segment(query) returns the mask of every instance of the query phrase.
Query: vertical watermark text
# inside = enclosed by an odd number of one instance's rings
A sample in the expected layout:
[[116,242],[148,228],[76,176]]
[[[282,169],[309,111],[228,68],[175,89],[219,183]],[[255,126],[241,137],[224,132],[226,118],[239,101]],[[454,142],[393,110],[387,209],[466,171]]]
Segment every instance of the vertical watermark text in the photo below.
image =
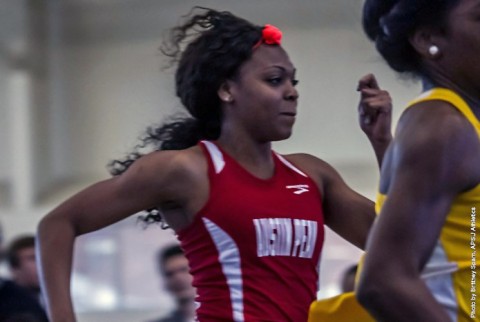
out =
[[471,295],[470,308],[470,317],[475,320],[476,314],[476,298],[477,294],[476,289],[477,291],[476,278],[476,267],[477,269],[476,262],[476,208],[472,206],[471,210],[470,233],[470,238],[471,260],[471,286],[470,291]]

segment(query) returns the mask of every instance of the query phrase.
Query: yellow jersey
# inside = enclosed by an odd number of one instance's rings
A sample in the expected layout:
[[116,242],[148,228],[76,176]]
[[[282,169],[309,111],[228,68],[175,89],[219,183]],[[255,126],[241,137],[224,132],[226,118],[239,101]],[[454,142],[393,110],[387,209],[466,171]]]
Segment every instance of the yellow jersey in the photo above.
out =
[[[476,220],[476,213],[480,208],[480,184],[472,189],[457,196],[452,204],[434,250],[421,275],[426,284],[435,298],[447,311],[453,322],[480,321],[480,309],[476,309],[476,303],[480,304],[479,289],[476,276],[479,271],[479,263],[476,252],[476,241],[480,239],[480,235],[476,237],[476,232],[480,230],[480,220]],[[316,301],[310,306],[309,322],[371,322],[375,321],[356,301],[353,293],[345,293],[333,298]],[[460,111],[475,129],[480,139],[480,123],[466,102],[453,91],[442,88],[436,88],[424,93],[409,104],[407,108],[424,101],[435,100],[440,100],[448,102]],[[378,216],[387,196],[378,193],[375,207]]]
[[[476,220],[476,213],[480,208],[480,184],[472,189],[457,196],[453,202],[442,229],[435,248],[422,273],[422,277],[434,297],[448,312],[453,322],[480,321],[480,309],[476,313],[476,302],[480,304],[479,291],[480,287],[476,283],[476,275],[479,271],[479,263],[476,252],[476,240],[480,240],[480,235],[476,237],[476,232],[480,230],[480,220]],[[409,104],[407,108],[424,101],[439,100],[448,102],[457,109],[474,127],[480,140],[480,123],[466,102],[453,91],[443,88],[435,88],[424,93]],[[387,197],[378,192],[376,203],[376,211],[378,215]]]

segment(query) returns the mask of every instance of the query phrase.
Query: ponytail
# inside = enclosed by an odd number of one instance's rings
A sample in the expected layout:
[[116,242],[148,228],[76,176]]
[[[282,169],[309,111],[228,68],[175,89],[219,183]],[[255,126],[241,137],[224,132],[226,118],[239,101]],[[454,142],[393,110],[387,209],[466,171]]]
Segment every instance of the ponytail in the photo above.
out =
[[[173,116],[160,126],[156,127],[149,127],[141,138],[139,144],[125,158],[111,161],[108,166],[110,173],[115,176],[122,174],[137,160],[147,153],[160,150],[179,150],[186,149],[195,145],[202,140],[215,140],[219,138],[221,130],[222,115],[221,104],[217,91],[224,82],[235,77],[241,65],[251,57],[253,46],[261,39],[262,27],[255,25],[228,12],[221,12],[214,10],[195,6],[185,23],[172,29],[169,38],[162,44],[161,52],[171,59],[171,64],[178,64],[175,76],[176,93],[189,115]],[[142,219],[147,223],[154,222],[163,222],[160,209],[151,209]]]

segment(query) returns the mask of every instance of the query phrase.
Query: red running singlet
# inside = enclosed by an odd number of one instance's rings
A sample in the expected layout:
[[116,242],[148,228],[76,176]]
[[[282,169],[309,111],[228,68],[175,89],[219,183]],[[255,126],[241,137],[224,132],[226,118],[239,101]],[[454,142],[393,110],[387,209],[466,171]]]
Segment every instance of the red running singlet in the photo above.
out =
[[189,262],[194,285],[197,289],[197,319],[202,322],[213,321],[289,321],[300,322],[307,321],[309,306],[316,297],[319,259],[324,239],[323,214],[320,193],[313,180],[281,156],[273,152],[275,167],[274,176],[266,180],[256,178],[213,142],[203,141],[200,145],[208,160],[208,172],[210,183],[210,192],[208,201],[195,217],[193,223],[177,233]]

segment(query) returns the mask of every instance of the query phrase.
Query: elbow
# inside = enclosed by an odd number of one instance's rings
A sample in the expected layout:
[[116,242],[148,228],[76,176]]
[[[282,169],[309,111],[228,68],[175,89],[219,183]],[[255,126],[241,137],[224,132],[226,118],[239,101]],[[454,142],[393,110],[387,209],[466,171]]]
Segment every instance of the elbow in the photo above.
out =
[[384,300],[388,297],[384,295],[388,293],[388,287],[389,283],[387,278],[385,274],[377,273],[379,274],[373,273],[363,272],[355,291],[355,295],[359,303],[369,311],[374,310],[380,306],[384,305]]
[[53,228],[52,229],[53,224],[54,224],[52,219],[51,216],[47,215],[40,220],[37,226],[37,235],[38,239],[42,239],[49,235],[49,233]]
[[44,235],[46,235],[46,233],[49,229],[49,221],[47,217],[46,216],[42,218],[41,219],[37,225],[36,234],[38,240],[42,240]]
[[41,233],[47,229],[48,229],[49,222],[49,218],[48,215],[43,217],[42,217],[37,225],[37,233]]
[[36,234],[36,239],[35,246],[36,250],[37,262],[39,274],[42,274],[43,269],[40,263],[42,262],[44,255],[44,249],[56,249],[53,243],[55,234],[51,232],[53,231],[51,219],[47,215],[41,219],[37,225]]
[[359,284],[356,290],[355,291],[355,295],[357,300],[363,307],[367,309],[367,310],[375,307],[380,296],[381,292],[381,288],[379,288],[373,285],[365,285]]
[[40,245],[44,245],[49,243],[53,238],[54,234],[53,232],[55,229],[53,220],[47,215],[41,219],[37,225],[36,234],[36,244],[39,251],[41,249]]
[[72,221],[65,218],[61,216],[57,216],[53,212],[48,214],[41,219],[37,225],[37,240],[41,243],[57,242],[61,236],[73,235],[74,236],[76,235],[76,231],[75,226]]

